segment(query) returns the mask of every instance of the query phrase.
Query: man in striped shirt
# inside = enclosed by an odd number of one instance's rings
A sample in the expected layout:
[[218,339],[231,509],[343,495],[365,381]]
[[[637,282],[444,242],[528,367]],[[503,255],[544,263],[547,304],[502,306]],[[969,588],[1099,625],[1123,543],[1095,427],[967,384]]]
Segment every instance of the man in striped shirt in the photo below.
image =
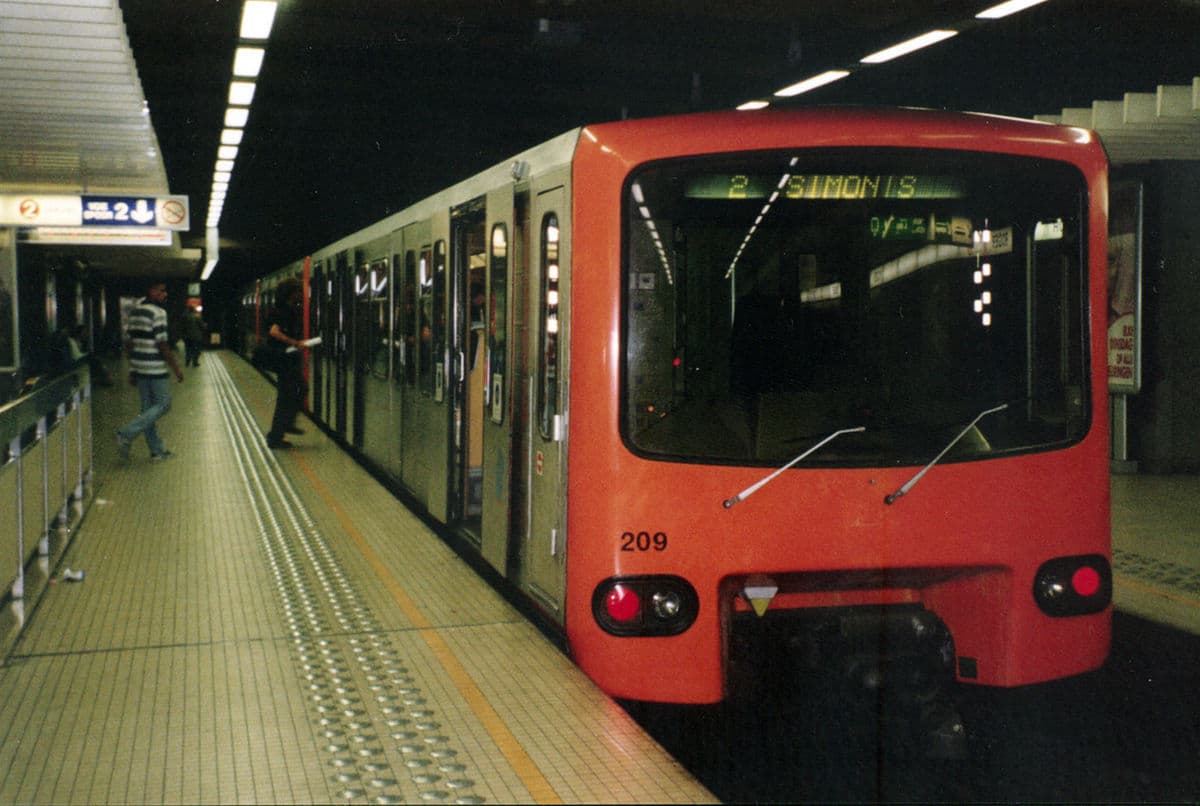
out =
[[165,447],[155,427],[156,421],[168,411],[171,399],[168,367],[180,383],[184,377],[169,344],[167,314],[162,305],[167,296],[166,283],[156,281],[149,285],[146,297],[129,312],[126,348],[130,364],[130,382],[138,388],[141,404],[141,414],[116,433],[119,455],[127,461],[133,440],[144,433],[153,461],[161,461],[174,456]]

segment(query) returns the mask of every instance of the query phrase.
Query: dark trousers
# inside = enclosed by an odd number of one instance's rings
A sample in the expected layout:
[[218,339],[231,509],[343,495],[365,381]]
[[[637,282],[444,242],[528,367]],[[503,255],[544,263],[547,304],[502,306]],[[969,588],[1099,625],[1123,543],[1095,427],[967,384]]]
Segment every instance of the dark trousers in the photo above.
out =
[[271,427],[268,437],[272,439],[282,439],[288,429],[294,426],[294,422],[306,399],[308,390],[306,382],[303,377],[302,365],[299,353],[286,354],[280,359],[277,375],[277,398]]
[[199,366],[199,360],[202,346],[201,341],[197,340],[185,339],[185,365],[192,366]]

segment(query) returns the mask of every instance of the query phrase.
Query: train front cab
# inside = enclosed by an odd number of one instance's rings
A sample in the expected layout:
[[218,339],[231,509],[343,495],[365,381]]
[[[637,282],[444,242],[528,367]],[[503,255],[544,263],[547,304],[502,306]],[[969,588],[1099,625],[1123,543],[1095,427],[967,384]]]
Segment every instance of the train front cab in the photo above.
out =
[[[729,643],[742,622],[798,615],[838,614],[910,612],[949,635],[948,673],[962,682],[1014,687],[1098,668],[1108,653],[1111,616],[1103,327],[1087,317],[1104,309],[1107,160],[1089,133],[979,117],[842,111],[796,115],[733,115],[588,127],[575,162],[569,584],[566,626],[574,658],[609,694],[632,699],[703,703],[727,696]],[[895,190],[821,206],[803,193],[817,179],[832,186],[893,174]],[[732,362],[734,309],[754,312],[744,323],[785,322],[748,335],[758,363]],[[829,435],[836,439],[740,501],[756,483]],[[1008,242],[988,260],[973,238],[986,232]],[[808,349],[799,357],[782,336],[810,326]],[[735,220],[708,230],[718,204],[730,204]],[[961,432],[954,447],[914,485],[908,483]],[[732,143],[757,155],[714,159]],[[987,194],[965,186],[994,172]],[[812,222],[822,210],[837,226]]]

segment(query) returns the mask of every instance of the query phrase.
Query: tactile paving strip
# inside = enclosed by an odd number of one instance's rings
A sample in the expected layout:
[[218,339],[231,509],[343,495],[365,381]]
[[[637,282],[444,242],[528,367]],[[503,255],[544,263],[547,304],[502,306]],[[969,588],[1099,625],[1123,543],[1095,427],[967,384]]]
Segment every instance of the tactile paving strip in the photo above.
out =
[[1194,595],[1200,596],[1200,569],[1192,568],[1168,561],[1143,555],[1125,550],[1114,548],[1113,553],[1114,568],[1120,573],[1142,580],[1152,582]]
[[333,796],[344,800],[401,803],[411,799],[397,769],[417,788],[416,796],[425,801],[476,804],[485,800],[472,792],[475,783],[424,695],[420,685],[341,566],[272,454],[265,449],[263,438],[226,371],[218,363],[220,401],[227,429],[238,451],[238,465],[257,520],[263,546],[289,630],[292,654],[307,694],[320,747],[329,766]]

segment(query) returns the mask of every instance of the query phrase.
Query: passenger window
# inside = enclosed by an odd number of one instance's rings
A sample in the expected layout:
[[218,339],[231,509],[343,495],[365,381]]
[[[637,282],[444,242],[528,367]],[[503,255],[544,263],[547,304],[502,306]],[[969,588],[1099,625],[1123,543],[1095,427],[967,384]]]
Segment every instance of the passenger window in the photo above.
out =
[[507,272],[508,238],[506,225],[501,223],[495,225],[492,231],[490,266],[491,278],[490,310],[488,317],[488,347],[491,373],[490,386],[491,420],[495,423],[503,422],[505,399],[506,356]]
[[431,247],[425,246],[421,250],[418,268],[418,310],[416,339],[418,347],[418,375],[420,388],[427,393],[433,386],[432,376],[431,344],[433,321],[433,300],[432,256]]
[[552,439],[557,437],[554,428],[555,418],[559,411],[558,389],[559,273],[559,230],[556,213],[548,213],[543,219],[541,229],[541,271],[540,332],[538,400],[539,426],[543,438]]
[[401,278],[399,291],[395,296],[395,329],[398,357],[395,373],[396,380],[405,382],[411,386],[415,383],[416,357],[414,350],[416,342],[414,335],[415,322],[416,276],[416,256],[414,250],[409,250],[405,253],[402,264],[399,254],[394,257],[396,278]]
[[445,380],[446,331],[446,241],[440,240],[434,244],[433,269],[432,310],[433,329],[432,334],[433,388],[434,399],[440,403],[444,398]]

